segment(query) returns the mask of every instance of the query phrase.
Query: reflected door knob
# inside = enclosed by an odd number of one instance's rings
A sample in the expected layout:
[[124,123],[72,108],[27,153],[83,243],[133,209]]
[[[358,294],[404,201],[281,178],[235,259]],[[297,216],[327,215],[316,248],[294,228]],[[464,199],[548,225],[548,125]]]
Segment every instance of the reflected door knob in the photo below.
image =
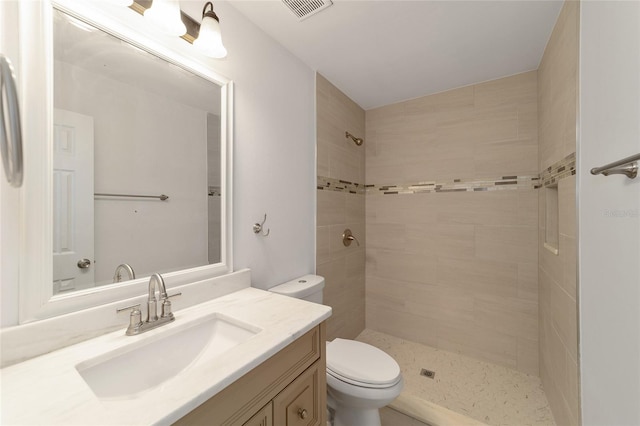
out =
[[301,408],[301,409],[298,410],[298,416],[302,419],[306,419],[308,415],[308,413],[306,409]]
[[86,269],[90,267],[91,263],[91,261],[90,260],[85,258],[78,261],[77,264],[78,268],[82,269]]

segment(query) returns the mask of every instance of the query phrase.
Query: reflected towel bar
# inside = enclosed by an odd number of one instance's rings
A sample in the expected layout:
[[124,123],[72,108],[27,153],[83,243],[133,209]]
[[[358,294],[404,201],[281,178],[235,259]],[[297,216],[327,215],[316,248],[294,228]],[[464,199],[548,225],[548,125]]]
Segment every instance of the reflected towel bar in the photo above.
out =
[[638,165],[637,161],[640,160],[640,154],[636,154],[611,163],[605,165],[601,167],[592,168],[590,172],[594,175],[601,174],[608,176],[611,174],[624,174],[629,178],[634,179],[637,175],[638,169]]
[[163,201],[167,200],[169,197],[166,195],[162,194],[158,196],[152,195],[138,195],[118,194],[96,193],[94,193],[94,196],[109,197],[121,197],[142,198],[155,198],[159,199]]

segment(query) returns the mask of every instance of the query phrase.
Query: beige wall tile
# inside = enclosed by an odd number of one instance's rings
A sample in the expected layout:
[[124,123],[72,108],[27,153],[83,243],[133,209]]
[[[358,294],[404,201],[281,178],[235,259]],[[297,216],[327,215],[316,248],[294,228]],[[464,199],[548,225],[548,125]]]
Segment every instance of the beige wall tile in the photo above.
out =
[[579,3],[574,1],[567,1],[564,5],[545,51],[538,74],[539,131],[540,153],[540,170],[563,158],[576,150],[576,129],[578,42],[578,11]]
[[503,176],[516,175],[536,175],[538,166],[537,156],[538,152],[538,146],[537,139],[532,138],[530,139],[519,139],[491,140],[487,142],[480,142],[474,148],[474,169],[478,176],[496,176],[496,171],[499,171]]
[[347,226],[345,223],[339,223],[341,224],[330,225],[328,235],[331,258],[334,259],[344,258],[347,253],[347,247],[345,247],[342,241],[342,236]]
[[479,258],[493,260],[521,263],[531,262],[536,263],[538,254],[537,245],[537,237],[538,231],[536,228],[528,226],[476,226],[475,240],[476,242],[476,256]]
[[[567,376],[568,380],[566,392],[564,394],[568,404],[573,419],[578,420],[581,418],[579,409],[580,405],[579,384],[579,370],[577,362],[568,355],[567,356]],[[580,424],[577,420],[575,424]]]
[[317,226],[324,226],[345,223],[346,219],[346,193],[327,190],[317,190]]
[[431,331],[437,329],[437,322],[430,318],[419,316],[405,312],[391,309],[387,306],[386,301],[381,301],[367,292],[366,303],[366,327],[374,330],[390,334],[392,333],[396,337],[402,338],[427,345],[438,347],[438,341],[436,333],[425,333],[425,329]]
[[332,256],[330,244],[331,239],[330,234],[330,226],[318,226],[316,229],[316,263],[319,265],[328,262],[332,259]]
[[549,276],[543,269],[539,269],[539,306],[542,311],[541,316],[544,320],[551,321],[551,292],[552,286],[557,286]]
[[539,374],[538,339],[528,339],[521,337],[517,337],[517,369],[525,373],[538,376]]
[[560,235],[560,254],[563,270],[563,276],[560,283],[562,287],[573,299],[577,300],[577,243],[576,239]]
[[367,234],[368,248],[373,249],[382,249],[398,251],[404,251],[406,244],[405,224],[387,223],[367,223]]
[[344,147],[341,146],[329,145],[329,175],[328,177],[347,181],[353,183],[364,184],[364,170],[360,170],[360,153],[351,152]]
[[370,249],[367,252],[367,276],[373,275],[382,278],[391,279],[395,279],[408,282],[425,283],[435,284],[435,260],[430,256],[416,254],[396,252],[386,250]]
[[517,109],[511,104],[502,106],[482,107],[476,105],[473,126],[473,142],[476,144],[490,142],[495,142],[512,140],[516,140],[518,135],[518,118]]
[[417,316],[430,318],[436,321],[440,324],[447,324],[462,327],[467,327],[472,325],[474,321],[475,298],[466,292],[458,289],[429,285],[420,285],[412,284],[414,297],[409,298],[406,302],[406,311]]
[[437,284],[447,287],[465,290],[475,295],[518,296],[518,273],[517,264],[480,259],[465,260],[438,256],[436,272]]
[[317,162],[317,175],[322,176],[329,177],[329,145],[325,143],[320,143],[318,142],[316,146]]
[[409,116],[422,116],[426,114],[441,113],[451,111],[456,112],[462,110],[469,110],[473,108],[475,103],[474,94],[476,88],[472,85],[468,86],[410,100],[402,103],[405,109],[404,113]]
[[545,369],[543,364],[541,364],[541,377],[546,396],[550,403],[552,410],[555,422],[559,426],[573,426],[578,425],[577,420],[573,419],[568,406],[563,395],[553,381],[552,377],[552,373],[550,373]]
[[[538,103],[536,98],[532,101],[527,103],[518,104],[517,110],[518,114],[518,139],[533,139],[537,141],[538,137]],[[535,157],[537,163],[537,152]],[[536,84],[537,86],[537,79]]]
[[547,249],[543,246],[544,242],[544,232],[541,232],[540,239],[540,247],[539,251],[540,259],[540,267],[545,270],[552,280],[558,283],[561,283],[563,279],[563,267],[561,259],[560,254],[556,255]]
[[466,224],[448,224],[437,223],[433,224],[409,224],[405,226],[405,252],[407,253],[428,255],[432,257],[439,256],[462,259],[473,259],[475,251],[475,226]]
[[[540,239],[540,318],[541,330],[540,345],[542,381],[557,424],[578,424],[579,410],[576,356],[577,350],[576,253],[575,244],[576,227],[575,192],[575,177],[560,179],[558,184],[559,206],[559,254],[555,256],[541,246],[545,239]],[[579,3],[575,1],[566,1],[563,7],[546,48],[538,73],[538,102],[539,166],[540,171],[576,151],[577,76]],[[541,195],[539,205],[541,233],[544,237],[545,200],[543,196],[544,191],[540,191]]]
[[402,209],[402,223],[421,224],[436,223],[438,214],[437,207],[439,204],[439,200],[431,194],[427,193],[420,193],[422,194],[402,195],[396,198],[398,200],[392,200],[398,207]]
[[539,190],[533,189],[528,189],[524,190],[520,190],[516,191],[518,195],[518,224],[530,226],[538,226],[538,196]]
[[577,226],[576,197],[576,179],[574,175],[560,180],[558,184],[559,220],[559,233],[566,236],[575,238],[577,234],[576,231]]
[[561,339],[553,325],[552,324],[547,335],[549,358],[548,366],[556,387],[560,390],[560,385],[568,381],[567,376],[566,351]]
[[[345,256],[346,260],[346,278],[349,279],[358,278],[362,277],[364,280],[365,262],[365,258],[366,256],[364,247],[356,248],[358,247],[350,247],[351,251],[349,249]],[[364,284],[361,286],[357,286],[357,288],[363,287],[361,289],[364,296]]]
[[517,104],[535,103],[537,94],[537,70],[527,72],[475,85],[475,102],[476,106],[495,106]]
[[438,328],[438,347],[442,349],[475,357],[487,361],[517,369],[517,339],[494,330],[485,328],[475,324],[471,324],[460,328],[448,324],[442,325]]
[[493,296],[483,295],[475,297],[474,314],[474,321],[480,326],[495,330],[510,336],[536,341],[538,336],[538,308],[536,302],[528,301],[510,297]]
[[[364,329],[365,315],[365,201],[365,195],[323,190],[317,190],[317,238],[316,273],[325,277],[324,302],[333,308],[333,314],[327,323],[327,336],[330,340],[336,337],[353,338]],[[365,127],[365,114],[363,110],[318,73],[317,78],[317,129],[318,175],[357,183],[364,184],[364,175],[365,147],[358,147],[344,136],[346,130],[359,137],[364,137]],[[354,244],[347,248],[342,243],[342,234],[346,228],[350,228],[361,242],[361,248]]]
[[518,289],[517,296],[522,299],[539,301],[538,269],[538,265],[530,262],[522,262],[517,264],[517,273]]
[[378,165],[370,164],[367,160],[366,169],[366,184],[372,184],[387,185],[392,183],[396,183],[396,181],[406,182],[408,180],[406,176],[404,167],[401,165]]
[[346,199],[346,223],[361,223],[365,222],[365,210],[366,202],[364,194],[347,194]]
[[437,217],[438,223],[459,223],[502,226],[526,224],[522,222],[519,204],[519,191],[488,191],[486,192],[461,192],[439,193],[431,195],[436,202]]
[[345,262],[344,258],[339,258],[316,266],[316,273],[324,277],[325,281],[324,295],[323,304],[330,306],[335,310],[332,315],[327,321],[327,339],[330,340],[339,336],[346,322],[346,318],[341,313],[340,307],[341,295],[345,285]]
[[[531,372],[537,358],[537,296],[538,208],[537,191],[526,190],[398,195],[366,195],[367,241],[366,273],[367,291],[367,327],[419,342],[453,350]],[[399,184],[426,181],[451,181],[455,179],[484,179],[512,175],[536,175],[538,170],[537,75],[536,71],[407,101],[366,112],[366,184]],[[518,337],[524,339],[518,364]]]
[[577,318],[576,301],[572,298],[561,288],[557,285],[551,285],[551,309],[552,323],[556,330],[560,339],[566,350],[573,359],[577,359]]
[[366,200],[366,209],[367,223],[392,223],[401,224],[412,223],[416,224],[431,223],[435,223],[437,213],[436,211],[437,201],[432,194],[413,194],[409,195],[401,194],[396,195],[367,195]]

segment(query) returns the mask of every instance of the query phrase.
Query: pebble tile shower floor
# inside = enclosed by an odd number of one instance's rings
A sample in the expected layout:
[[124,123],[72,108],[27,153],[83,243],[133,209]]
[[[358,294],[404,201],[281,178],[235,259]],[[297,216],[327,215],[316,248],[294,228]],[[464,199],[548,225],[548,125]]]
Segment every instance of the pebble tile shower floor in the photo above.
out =
[[[526,425],[539,426],[555,426],[552,414],[539,377],[529,375],[507,368],[453,353],[440,350],[367,329],[358,336],[357,340],[368,343],[383,350],[392,356],[400,365],[405,382],[403,393],[429,401],[489,425],[502,426]],[[434,379],[419,375],[422,368],[435,371]]]

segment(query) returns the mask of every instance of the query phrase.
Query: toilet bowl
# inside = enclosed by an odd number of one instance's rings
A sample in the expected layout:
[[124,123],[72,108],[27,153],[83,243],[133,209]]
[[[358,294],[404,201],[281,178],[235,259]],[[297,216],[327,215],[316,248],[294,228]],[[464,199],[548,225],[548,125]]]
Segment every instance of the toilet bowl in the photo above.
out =
[[396,361],[384,352],[377,348],[361,342],[337,338],[331,342],[327,342],[327,381],[328,405],[334,411],[333,426],[380,426],[379,408],[384,407],[400,395],[403,385],[400,369]]
[[[351,340],[337,338],[326,344],[327,380],[327,403],[333,415],[333,426],[380,426],[379,408],[384,407],[400,395],[403,385],[403,381],[399,366],[393,358],[381,350],[365,343]],[[316,275],[308,275],[274,287],[268,290],[276,293],[317,303],[322,303],[322,290],[324,286],[324,278]]]

